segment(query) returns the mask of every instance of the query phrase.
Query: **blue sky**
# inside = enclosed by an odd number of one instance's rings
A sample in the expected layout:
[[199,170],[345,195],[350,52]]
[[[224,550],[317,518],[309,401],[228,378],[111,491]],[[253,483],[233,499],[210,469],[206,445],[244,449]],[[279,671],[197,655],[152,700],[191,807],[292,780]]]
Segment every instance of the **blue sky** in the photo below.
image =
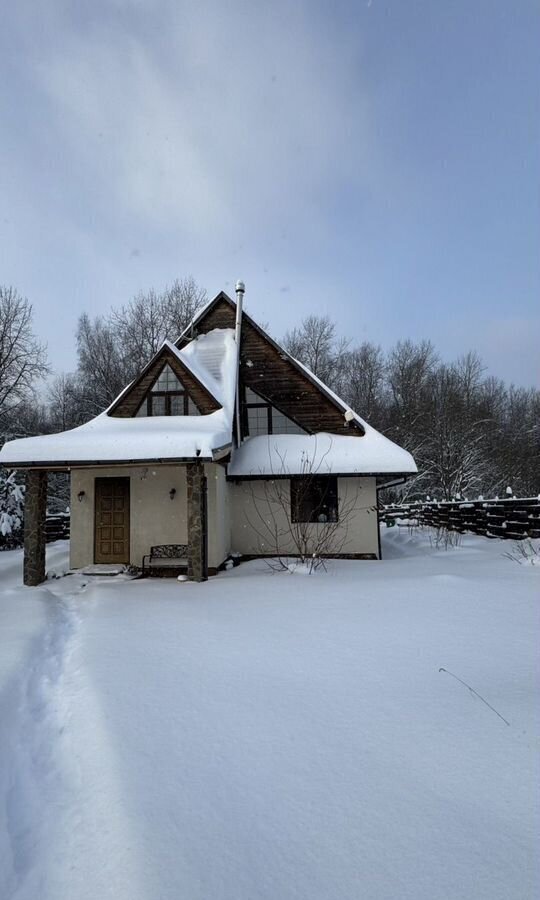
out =
[[73,332],[80,312],[101,313],[150,287],[160,288],[177,277],[191,273],[212,295],[222,288],[232,293],[236,277],[247,281],[246,307],[278,336],[308,313],[330,314],[347,337],[390,345],[400,338],[431,338],[445,359],[476,347],[491,373],[523,385],[540,384],[540,2],[489,0],[359,0],[355,2],[183,2],[179,0],[96,0],[92,3],[20,0],[4,7],[0,46],[1,167],[0,280],[17,287],[34,305],[37,325],[57,371],[75,367]]

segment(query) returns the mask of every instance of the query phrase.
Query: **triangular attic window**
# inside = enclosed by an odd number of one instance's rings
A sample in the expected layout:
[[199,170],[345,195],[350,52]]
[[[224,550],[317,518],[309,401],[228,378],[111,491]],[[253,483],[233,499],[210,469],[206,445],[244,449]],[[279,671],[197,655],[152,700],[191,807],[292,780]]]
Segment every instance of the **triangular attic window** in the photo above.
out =
[[161,370],[158,377],[137,411],[136,417],[183,415],[197,416],[201,413],[178,377],[167,363]]
[[305,434],[305,430],[292,420],[251,389],[246,386],[245,391],[245,401],[243,405],[243,437],[254,436],[262,434]]

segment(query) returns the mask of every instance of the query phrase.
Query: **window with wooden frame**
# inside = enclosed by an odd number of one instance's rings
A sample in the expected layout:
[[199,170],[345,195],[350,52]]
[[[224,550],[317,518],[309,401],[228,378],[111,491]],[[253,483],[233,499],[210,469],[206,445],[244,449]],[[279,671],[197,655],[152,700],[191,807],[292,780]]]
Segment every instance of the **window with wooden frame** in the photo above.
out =
[[336,476],[325,476],[308,475],[292,477],[290,481],[291,503],[291,522],[296,523],[334,523],[338,521],[338,489]]
[[137,417],[156,416],[194,416],[201,415],[198,408],[177,376],[168,364],[165,364],[154,384],[143,401],[136,414]]
[[248,387],[243,387],[242,416],[242,428],[244,437],[268,434],[300,434],[307,433],[299,425],[280,411],[261,396],[257,394]]

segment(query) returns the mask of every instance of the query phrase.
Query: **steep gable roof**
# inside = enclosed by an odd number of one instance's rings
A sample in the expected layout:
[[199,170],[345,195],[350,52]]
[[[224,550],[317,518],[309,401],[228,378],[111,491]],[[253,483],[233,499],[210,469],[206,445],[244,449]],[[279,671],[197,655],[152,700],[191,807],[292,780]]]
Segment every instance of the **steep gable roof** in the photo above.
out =
[[[61,433],[44,435],[7,442],[0,451],[0,464],[16,468],[31,466],[52,468],[157,462],[185,462],[191,459],[220,460],[230,450],[234,399],[236,348],[233,331],[226,329],[203,335],[181,351],[166,341],[137,379],[126,387],[107,410],[83,425]],[[167,362],[200,406],[203,414],[199,416],[181,415],[138,417],[135,414],[142,400]]]
[[201,373],[195,374],[189,359],[186,355],[181,356],[175,346],[165,341],[160,349],[133,382],[130,383],[108,409],[107,414],[113,417],[133,417],[156,381],[165,364],[168,364],[185,387],[201,414],[211,413],[221,408],[221,404],[201,378]]
[[[242,320],[240,368],[242,382],[256,392],[262,393],[284,413],[312,433],[323,431],[350,436],[362,436],[365,432],[362,421],[356,416],[349,423],[345,419],[345,412],[350,408],[306,368],[275,342],[247,313],[243,313]],[[177,347],[185,347],[192,337],[216,328],[234,328],[236,313],[236,305],[226,293],[220,292],[194,319],[176,342]]]

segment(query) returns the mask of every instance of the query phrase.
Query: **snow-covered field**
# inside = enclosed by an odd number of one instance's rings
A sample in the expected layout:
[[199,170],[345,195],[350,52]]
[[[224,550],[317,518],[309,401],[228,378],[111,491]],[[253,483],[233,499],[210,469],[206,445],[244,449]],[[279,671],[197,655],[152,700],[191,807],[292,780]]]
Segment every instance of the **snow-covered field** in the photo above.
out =
[[[540,896],[538,857],[540,703],[538,642],[540,567],[522,566],[503,557],[509,545],[468,536],[458,549],[434,550],[426,539],[393,529],[384,534],[385,562],[333,562],[328,573],[307,577],[270,573],[263,563],[249,563],[201,585],[70,575],[35,589],[21,588],[21,551],[0,553],[0,897],[35,900],[407,900],[528,900]],[[66,568],[66,543],[48,547],[50,569]],[[456,679],[468,683],[492,708]]]

